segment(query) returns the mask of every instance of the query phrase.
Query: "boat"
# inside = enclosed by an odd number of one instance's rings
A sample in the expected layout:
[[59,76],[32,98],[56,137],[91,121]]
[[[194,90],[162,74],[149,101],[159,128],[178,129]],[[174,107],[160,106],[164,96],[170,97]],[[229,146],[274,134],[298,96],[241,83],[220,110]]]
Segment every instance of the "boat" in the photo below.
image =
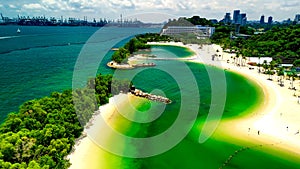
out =
[[21,31],[18,27],[17,32],[17,33],[21,33]]

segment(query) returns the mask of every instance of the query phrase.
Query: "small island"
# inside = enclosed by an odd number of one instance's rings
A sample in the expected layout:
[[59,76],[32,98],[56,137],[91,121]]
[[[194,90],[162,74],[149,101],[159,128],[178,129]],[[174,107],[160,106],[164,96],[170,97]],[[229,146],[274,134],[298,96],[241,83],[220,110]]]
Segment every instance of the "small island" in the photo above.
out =
[[112,55],[112,61],[107,63],[107,66],[114,69],[132,69],[140,67],[152,67],[156,66],[156,64],[151,62],[151,63],[146,62],[140,63],[136,63],[137,59],[140,60],[144,58],[144,59],[156,57],[157,56],[145,54],[136,54],[136,52],[145,51],[150,51],[151,45],[147,44],[147,42],[154,42],[169,41],[172,39],[168,36],[164,36],[166,35],[160,36],[159,34],[151,33],[145,33],[147,34],[142,34],[138,35],[133,38],[121,48],[112,48],[112,50],[116,52]]

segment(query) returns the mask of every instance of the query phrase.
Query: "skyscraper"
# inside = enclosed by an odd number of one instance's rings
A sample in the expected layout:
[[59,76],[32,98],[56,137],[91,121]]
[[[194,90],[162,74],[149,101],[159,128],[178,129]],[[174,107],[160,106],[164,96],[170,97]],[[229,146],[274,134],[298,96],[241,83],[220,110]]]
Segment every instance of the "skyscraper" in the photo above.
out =
[[233,17],[233,23],[236,24],[238,23],[238,19],[240,14],[240,10],[234,10]]
[[231,18],[230,13],[226,13],[224,17],[224,23],[227,24],[231,23]]
[[260,19],[260,24],[265,24],[265,16],[263,14]]
[[270,16],[268,18],[268,25],[271,25],[273,22],[273,18],[274,17]]
[[294,21],[296,22],[300,22],[300,14],[296,14],[295,17]]
[[238,24],[242,25],[240,26],[245,26],[247,21],[246,13],[241,13],[243,14],[240,14],[238,18],[240,18],[238,20]]

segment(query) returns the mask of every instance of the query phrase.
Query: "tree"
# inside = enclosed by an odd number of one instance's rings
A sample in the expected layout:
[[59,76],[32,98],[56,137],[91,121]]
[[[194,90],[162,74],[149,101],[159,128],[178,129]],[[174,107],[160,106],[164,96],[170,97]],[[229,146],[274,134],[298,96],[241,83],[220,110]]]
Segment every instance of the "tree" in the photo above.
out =
[[211,26],[214,25],[210,22],[212,21],[210,21],[205,18],[200,18],[200,16],[193,16],[193,17],[186,19],[186,20],[190,22],[194,25],[199,25],[206,26],[207,25]]
[[296,74],[293,72],[288,72],[287,75],[289,77],[290,83],[291,86],[288,88],[294,90],[295,89],[294,85],[294,81],[296,77]]
[[119,50],[115,52],[112,56],[112,60],[118,63],[127,62],[127,59],[130,55],[130,53],[127,49],[123,48],[119,48]]
[[270,66],[269,64],[268,68],[269,80],[272,80],[272,76],[275,74],[274,69],[277,63],[273,60],[270,62]]
[[300,67],[300,59],[298,59],[294,61],[293,64],[294,67]]
[[264,60],[263,65],[262,65],[264,69],[264,72],[266,72],[269,67],[269,65],[268,65],[266,60]]
[[137,44],[137,39],[135,38],[131,39],[125,46],[125,48],[130,52],[128,53],[132,54],[137,51],[137,46],[136,42]]
[[282,67],[278,68],[277,73],[277,74],[279,77],[278,81],[280,86],[284,86],[284,76],[283,78],[284,74],[284,69],[285,68]]
[[30,162],[27,168],[28,169],[41,169],[40,165],[34,160]]

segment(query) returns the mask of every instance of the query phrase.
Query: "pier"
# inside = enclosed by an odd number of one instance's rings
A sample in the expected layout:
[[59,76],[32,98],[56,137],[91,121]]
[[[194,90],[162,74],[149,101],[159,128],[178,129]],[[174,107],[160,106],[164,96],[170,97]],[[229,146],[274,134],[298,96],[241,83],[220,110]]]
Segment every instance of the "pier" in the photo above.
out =
[[163,102],[161,103],[170,104],[172,101],[170,99],[165,97],[152,94],[144,92],[138,89],[136,89],[133,85],[130,89],[130,93],[138,97],[142,97],[152,101]]

